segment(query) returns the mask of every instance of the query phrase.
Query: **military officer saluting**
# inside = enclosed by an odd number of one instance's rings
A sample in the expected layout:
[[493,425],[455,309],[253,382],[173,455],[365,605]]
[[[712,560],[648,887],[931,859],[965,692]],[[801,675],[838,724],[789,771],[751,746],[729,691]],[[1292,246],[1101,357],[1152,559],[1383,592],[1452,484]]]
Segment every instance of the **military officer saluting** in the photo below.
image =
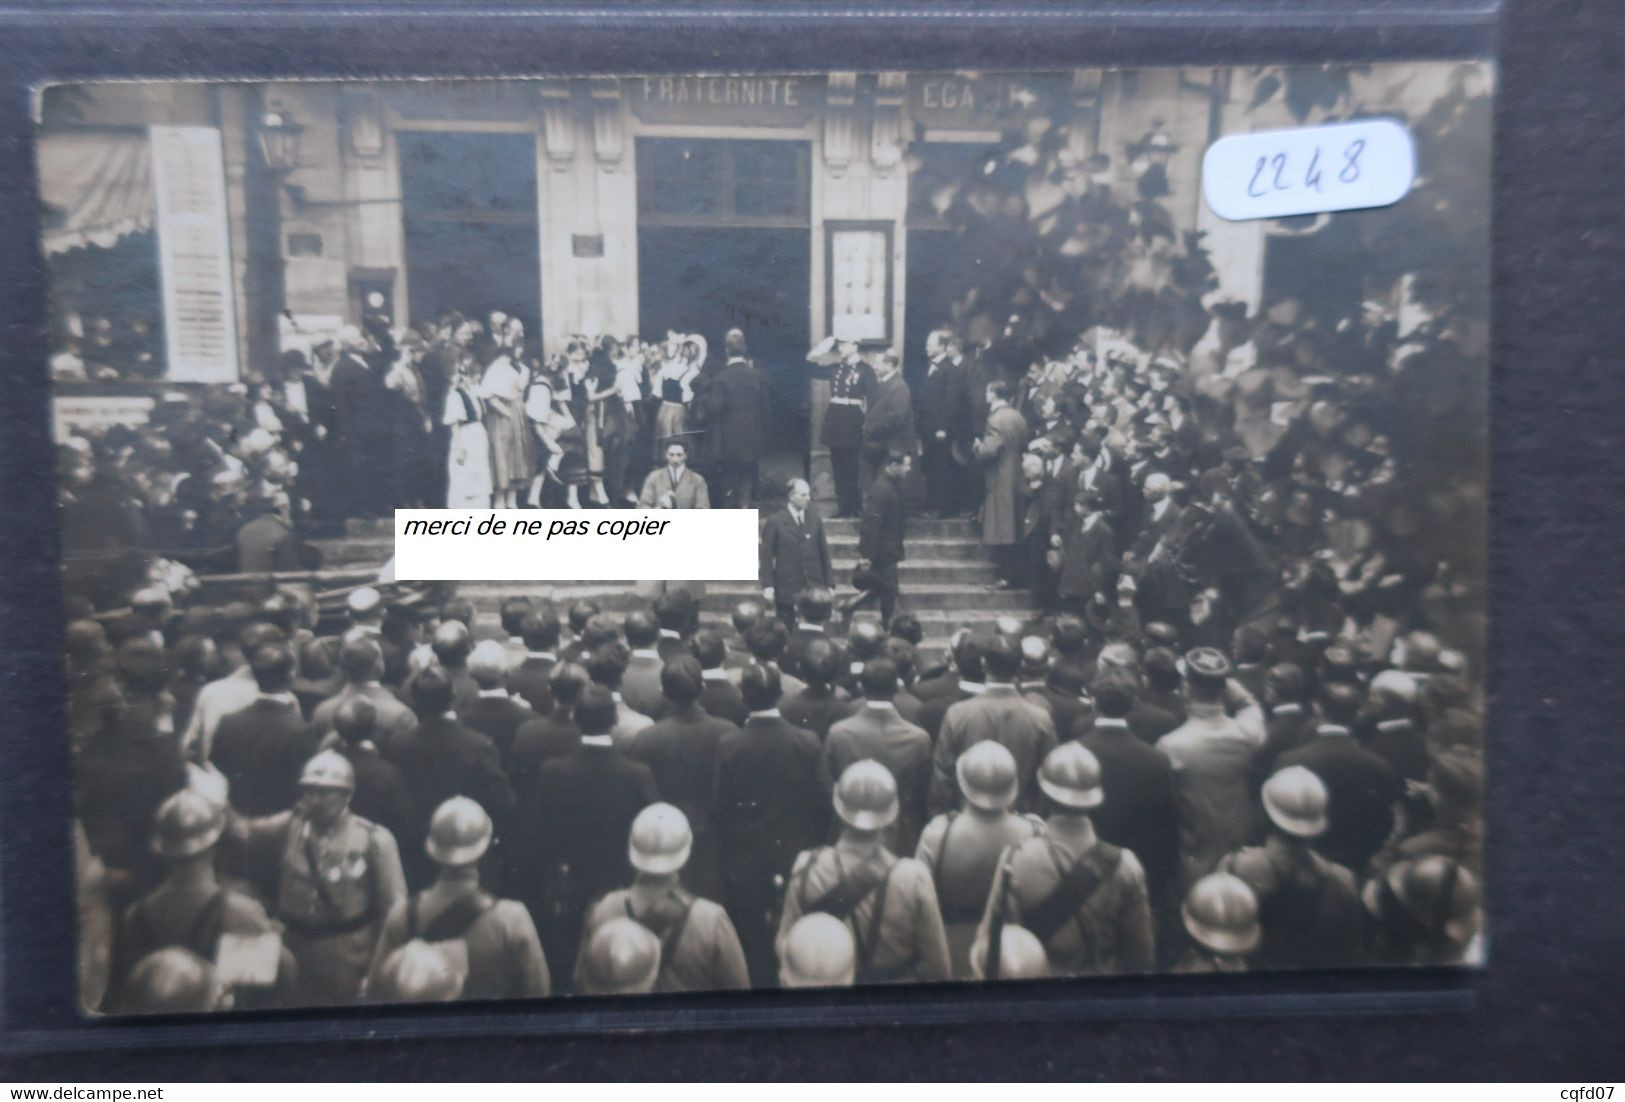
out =
[[348,811],[355,784],[353,766],[337,751],[327,750],[310,759],[300,776],[301,798],[293,809],[266,817],[236,821],[251,861],[275,864],[275,912],[286,928],[286,942],[298,965],[304,1003],[353,1002],[359,994],[384,917],[406,896],[405,884],[397,843],[389,831]]
[[1098,840],[1087,812],[1105,801],[1098,761],[1081,743],[1071,742],[1050,751],[1039,772],[1039,784],[1051,809],[1042,835],[1010,848],[999,867],[972,951],[972,959],[985,958],[986,948],[1008,923],[1024,926],[1044,944],[1054,975],[1091,975],[1148,972],[1154,965],[1153,931],[1143,869],[1133,853]]
[[786,893],[776,948],[781,960],[785,960],[790,935],[802,915],[821,911],[849,924],[856,949],[856,983],[935,982],[950,978],[946,939],[931,874],[920,861],[891,854],[883,845],[883,832],[900,814],[896,783],[884,766],[871,759],[848,765],[835,789],[834,805],[843,827],[838,843],[799,854]]
[[[583,942],[589,942],[599,927],[618,917],[631,918],[654,933],[661,943],[661,965],[654,991],[683,991],[745,989],[750,985],[745,958],[737,933],[723,908],[714,902],[696,897],[681,886],[679,877],[690,856],[694,838],[686,815],[674,805],[656,802],[640,812],[631,826],[628,857],[636,875],[630,887],[609,892],[592,907],[584,924]],[[578,969],[586,963],[585,953],[578,957]]]

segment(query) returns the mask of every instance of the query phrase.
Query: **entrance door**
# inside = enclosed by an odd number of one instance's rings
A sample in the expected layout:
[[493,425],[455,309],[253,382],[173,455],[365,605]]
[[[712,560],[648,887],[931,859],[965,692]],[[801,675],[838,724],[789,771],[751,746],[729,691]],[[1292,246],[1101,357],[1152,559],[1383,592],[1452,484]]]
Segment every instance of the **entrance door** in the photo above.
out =
[[975,177],[983,160],[992,152],[991,147],[977,143],[920,142],[910,149],[911,168],[909,188],[904,355],[905,375],[911,386],[917,386],[926,371],[925,340],[932,330],[955,326],[955,306],[962,302],[974,270],[967,261],[964,242],[938,208],[939,196]]
[[646,339],[661,340],[668,331],[703,334],[714,360],[721,361],[725,331],[736,326],[744,332],[751,358],[769,375],[774,402],[770,439],[784,441],[782,451],[803,453],[807,450],[808,386],[805,357],[810,345],[810,166],[807,143],[745,140],[642,139],[638,139],[640,331]]
[[540,349],[540,291],[535,138],[527,134],[420,131],[398,133],[410,316],[417,325],[429,324],[451,309],[483,322],[490,312],[497,309],[524,322],[528,347]]

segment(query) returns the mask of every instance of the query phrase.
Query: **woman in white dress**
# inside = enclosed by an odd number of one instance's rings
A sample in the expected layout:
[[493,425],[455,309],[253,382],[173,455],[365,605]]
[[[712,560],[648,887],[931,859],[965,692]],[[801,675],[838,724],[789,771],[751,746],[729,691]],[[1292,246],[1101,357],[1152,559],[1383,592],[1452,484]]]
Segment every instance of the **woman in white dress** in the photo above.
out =
[[452,386],[447,393],[441,424],[450,426],[447,508],[491,508],[493,485],[490,444],[483,420],[484,411],[471,370],[471,363],[465,361],[459,368]]
[[656,465],[663,463],[665,445],[670,438],[682,436],[687,429],[689,407],[694,398],[693,385],[705,360],[704,338],[697,336],[681,337],[672,333],[664,346],[665,362],[653,381],[654,397],[660,404],[656,414],[654,440],[654,461]]

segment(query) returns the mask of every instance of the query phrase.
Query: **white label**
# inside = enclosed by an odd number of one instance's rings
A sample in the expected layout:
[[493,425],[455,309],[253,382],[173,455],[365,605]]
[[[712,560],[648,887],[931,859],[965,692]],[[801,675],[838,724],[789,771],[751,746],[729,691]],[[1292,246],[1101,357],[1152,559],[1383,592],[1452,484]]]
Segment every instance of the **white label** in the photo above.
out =
[[1300,215],[1392,205],[1408,192],[1415,177],[1415,149],[1409,130],[1392,119],[1373,119],[1360,122],[1239,134],[1222,138],[1208,148],[1203,158],[1202,185],[1207,204],[1218,216],[1232,221]]
[[239,379],[235,306],[220,131],[215,128],[152,126],[150,132],[168,360],[168,381],[233,384]]
[[759,569],[759,521],[756,509],[548,510],[396,509],[394,576],[397,580],[452,581],[756,581]]

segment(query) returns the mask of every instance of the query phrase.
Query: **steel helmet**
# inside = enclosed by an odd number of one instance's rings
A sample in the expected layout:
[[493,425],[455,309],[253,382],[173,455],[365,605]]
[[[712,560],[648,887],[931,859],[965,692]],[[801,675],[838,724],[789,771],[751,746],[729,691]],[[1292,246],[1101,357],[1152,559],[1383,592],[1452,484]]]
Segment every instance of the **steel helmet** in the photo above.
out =
[[977,947],[972,965],[975,978],[990,979],[1031,979],[1044,978],[1050,974],[1047,952],[1042,942],[1030,931],[1017,925],[1006,925],[1001,932],[999,960],[997,975],[988,976],[988,946],[984,944]]
[[618,917],[604,923],[591,934],[581,962],[581,994],[605,995],[643,993],[652,990],[659,974],[661,951],[659,940],[651,931],[630,918]]
[[1082,810],[1099,806],[1104,799],[1099,762],[1088,749],[1078,742],[1070,742],[1057,747],[1047,755],[1040,769],[1038,779],[1041,790],[1057,803],[1068,808]]
[[174,859],[189,857],[209,850],[218,840],[226,827],[226,813],[224,805],[213,801],[199,791],[183,788],[166,799],[157,812],[152,847],[162,857]]
[[378,979],[369,992],[374,998],[394,1002],[437,1002],[454,1000],[462,994],[466,973],[466,943],[459,939],[433,943],[414,938],[391,952],[381,964]]
[[1476,877],[1462,865],[1443,855],[1431,855],[1396,863],[1389,869],[1386,878],[1389,889],[1410,915],[1426,929],[1461,944],[1468,941],[1477,933],[1481,895]]
[[1256,948],[1261,938],[1258,901],[1252,888],[1241,878],[1226,872],[1216,872],[1203,877],[1191,887],[1182,907],[1181,915],[1185,928],[1192,938],[1204,947],[1220,953],[1245,954]]
[[1291,766],[1274,773],[1263,786],[1262,797],[1264,808],[1271,821],[1281,830],[1294,836],[1312,838],[1324,833],[1328,826],[1327,813],[1329,797],[1323,782],[1310,770],[1301,766]]
[[636,816],[631,828],[629,842],[629,859],[633,869],[650,874],[670,874],[681,870],[689,860],[694,836],[686,815],[674,805],[657,802],[647,807]]
[[353,766],[342,754],[335,750],[325,750],[312,757],[304,767],[299,782],[301,787],[336,788],[353,792],[355,787],[355,776]]
[[1017,764],[1011,752],[1002,744],[992,740],[985,740],[971,746],[960,755],[956,767],[958,783],[966,801],[973,806],[992,811],[1004,811],[1014,803],[1018,794]]
[[845,923],[826,913],[810,913],[800,917],[792,927],[781,949],[781,981],[785,987],[820,987],[851,986],[855,979],[856,953],[852,932]]
[[878,761],[868,759],[851,764],[842,774],[834,793],[834,806],[841,820],[855,829],[871,831],[883,829],[897,819],[899,804],[896,783],[890,772]]
[[425,842],[425,852],[438,864],[451,867],[467,866],[475,863],[486,853],[492,841],[493,827],[490,817],[476,801],[464,796],[457,796],[443,802],[432,816]]
[[128,983],[129,1004],[133,1012],[154,1014],[199,1013],[220,1009],[223,993],[213,965],[186,948],[172,947],[156,951],[142,958],[132,969]]

